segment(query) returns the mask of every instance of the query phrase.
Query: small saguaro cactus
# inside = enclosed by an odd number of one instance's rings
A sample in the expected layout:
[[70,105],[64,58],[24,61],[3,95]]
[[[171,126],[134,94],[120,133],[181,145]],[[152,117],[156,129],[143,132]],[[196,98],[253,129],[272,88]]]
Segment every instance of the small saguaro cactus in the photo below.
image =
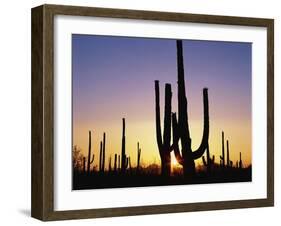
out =
[[118,155],[118,170],[120,170],[120,155]]
[[107,134],[103,133],[103,143],[102,141],[103,149],[102,147],[103,155],[102,153],[103,157],[102,170],[104,173],[105,167],[105,147],[106,139],[106,135]]
[[103,157],[103,150],[102,149],[103,145],[101,140],[100,145],[100,153],[99,158],[100,156],[99,161],[99,171],[102,172]]
[[228,139],[227,141],[227,168],[231,168],[232,166],[232,161],[230,159],[229,143]]
[[140,165],[140,160],[141,152],[141,148],[139,146],[139,142],[137,142],[137,171],[139,171]]
[[239,158],[239,167],[240,169],[243,168],[242,157],[241,158],[241,153],[240,151]]
[[87,167],[87,172],[89,175],[90,171],[90,165],[93,163],[94,159],[94,153],[92,156],[92,161],[91,158],[91,131],[89,131],[89,143],[88,152]]
[[104,172],[105,166],[105,149],[106,135],[107,134],[103,133],[103,141],[100,142],[100,155],[99,164],[99,168],[100,172]]
[[204,165],[207,169],[207,172],[210,173],[212,168],[212,165],[214,165],[215,157],[213,154],[212,159],[210,157],[209,145],[208,145],[206,153],[207,157],[206,155],[206,160],[204,156],[202,156],[202,160]]
[[118,171],[117,170],[117,154],[115,154],[114,157],[114,172]]
[[222,155],[220,157],[220,162],[222,167],[225,167],[225,157],[224,142],[224,133],[222,130]]
[[123,118],[122,121],[122,142],[121,159],[121,171],[123,174],[126,170],[128,166],[128,159],[126,155],[126,145],[125,128],[125,118]]
[[171,166],[171,157],[170,153],[172,150],[170,142],[171,142],[171,103],[172,97],[171,84],[166,84],[165,87],[165,91],[164,124],[163,139],[162,136],[161,128],[160,109],[159,86],[159,82],[157,79],[155,82],[155,98],[156,106],[155,110],[156,114],[156,131],[157,143],[160,156],[161,160],[161,175],[166,177],[170,176]]

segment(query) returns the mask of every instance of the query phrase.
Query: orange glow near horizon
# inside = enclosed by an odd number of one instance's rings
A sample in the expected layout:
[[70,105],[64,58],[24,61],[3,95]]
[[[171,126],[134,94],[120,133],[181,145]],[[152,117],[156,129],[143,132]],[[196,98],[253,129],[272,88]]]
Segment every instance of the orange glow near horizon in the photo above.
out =
[[[141,151],[141,165],[146,166],[153,163],[160,164],[160,158],[158,148],[156,142],[156,137],[154,121],[134,122],[130,122],[130,120],[126,120],[126,153],[131,159],[132,167],[136,166],[137,158],[137,142],[140,142]],[[244,139],[251,134],[251,124],[235,122],[227,124],[223,122],[218,123],[224,125],[225,141],[225,157],[226,155],[226,140],[229,140],[230,159],[232,160],[234,165],[239,159],[239,152],[242,152],[242,160],[245,167],[251,164],[251,137],[248,139]],[[99,150],[99,145],[102,138],[103,132],[106,132],[106,168],[108,168],[108,162],[110,155],[113,159],[114,154],[121,154],[122,121],[118,122],[104,122],[103,125],[95,124],[95,130],[92,130],[92,154],[95,154],[95,165],[98,166]],[[211,126],[209,140],[210,154],[215,156],[215,162],[219,164],[219,156],[221,155],[222,145],[221,137],[222,127]],[[88,136],[89,124],[79,127],[75,130],[73,144],[81,148],[83,155],[88,156]],[[202,134],[202,121],[190,121],[190,127],[193,151],[200,145]],[[202,158],[196,160],[196,164],[202,164]],[[172,151],[172,165],[176,161]]]

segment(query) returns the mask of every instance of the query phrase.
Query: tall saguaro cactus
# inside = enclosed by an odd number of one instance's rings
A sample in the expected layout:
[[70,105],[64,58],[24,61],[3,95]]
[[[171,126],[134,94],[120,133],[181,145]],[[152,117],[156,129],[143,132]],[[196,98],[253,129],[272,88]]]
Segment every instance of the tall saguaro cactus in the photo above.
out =
[[122,121],[122,142],[121,159],[121,171],[123,174],[126,170],[128,166],[128,159],[126,155],[126,145],[125,128],[125,118],[123,118]]
[[221,166],[224,167],[225,167],[225,157],[224,142],[224,133],[222,130],[222,155],[220,157]]
[[[188,179],[191,179],[195,174],[195,165],[194,160],[200,158],[204,153],[208,146],[209,130],[209,114],[208,93],[208,89],[206,88],[203,89],[204,125],[203,134],[202,138],[201,143],[197,150],[193,151],[191,147],[191,139],[189,130],[187,102],[185,87],[185,85],[183,55],[182,41],[177,39],[177,54],[178,76],[178,123],[177,121],[176,114],[173,114],[172,119],[173,117],[173,147],[177,160],[183,167],[184,176]],[[179,139],[180,139],[182,149],[180,154],[178,143]]]
[[91,158],[91,131],[89,131],[89,143],[88,152],[87,167],[87,172],[89,175],[90,171],[90,165],[93,163],[94,159],[94,153],[92,156],[92,161]]
[[164,123],[163,140],[162,137],[161,127],[160,110],[159,85],[159,81],[155,80],[155,90],[156,112],[156,131],[157,143],[160,155],[161,161],[161,172],[162,176],[168,176],[170,175],[171,163],[171,157],[170,153],[172,149],[171,148],[171,143],[170,145],[171,139],[171,101],[172,97],[171,84],[166,84],[165,87],[165,98]]

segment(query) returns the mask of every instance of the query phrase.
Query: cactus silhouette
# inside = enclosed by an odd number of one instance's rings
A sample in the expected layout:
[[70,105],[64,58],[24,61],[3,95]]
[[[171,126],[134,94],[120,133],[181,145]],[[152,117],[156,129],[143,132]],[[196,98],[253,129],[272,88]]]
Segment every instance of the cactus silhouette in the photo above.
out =
[[140,162],[141,150],[139,146],[139,141],[137,144],[137,173],[139,170],[140,166]]
[[118,170],[120,170],[120,155],[118,155]]
[[224,133],[222,130],[222,155],[220,157],[220,162],[222,167],[225,167],[225,158],[224,143]]
[[122,121],[122,142],[121,159],[121,171],[123,174],[126,170],[128,166],[128,159],[126,155],[126,145],[125,128],[125,118],[123,118]]
[[[197,150],[193,151],[191,147],[191,139],[189,130],[187,102],[186,94],[185,89],[184,66],[183,61],[183,56],[182,41],[177,39],[177,54],[178,76],[178,121],[175,113],[172,114],[173,130],[173,149],[177,160],[183,167],[184,176],[188,179],[192,179],[195,174],[195,165],[194,160],[200,158],[204,153],[208,146],[209,132],[209,114],[208,93],[208,89],[206,88],[203,89],[203,96],[204,118],[204,125],[203,134],[202,138],[201,143]],[[180,139],[182,150],[180,152],[178,143]]]
[[87,167],[87,172],[89,175],[90,171],[90,165],[93,163],[94,159],[94,153],[92,156],[92,161],[91,158],[91,131],[89,131],[89,143],[88,152]]
[[100,142],[100,153],[99,166],[99,170],[100,172],[104,172],[105,168],[105,147],[106,139],[106,135],[107,134],[103,133],[103,141]]
[[106,135],[107,134],[103,133],[103,143],[102,141],[103,149],[102,147],[103,154],[102,155],[103,157],[102,168],[103,173],[105,169],[105,147],[106,139]]
[[241,153],[240,151],[239,158],[239,168],[242,169],[243,167],[242,158]]
[[210,157],[209,144],[206,151],[206,160],[204,156],[202,156],[202,160],[204,165],[207,169],[207,172],[210,173],[211,173],[212,165],[214,165],[215,160],[215,156],[213,155],[211,159]]
[[114,157],[114,172],[118,171],[117,170],[117,154],[115,154]]
[[160,110],[159,89],[159,81],[155,80],[155,86],[156,116],[156,131],[157,143],[160,156],[161,160],[161,175],[164,176],[168,176],[170,175],[171,163],[171,157],[170,152],[172,151],[170,141],[171,143],[171,101],[172,97],[171,86],[170,84],[166,84],[165,87],[165,96],[164,119],[164,123],[163,140],[162,137],[161,127]]
[[103,159],[102,161],[103,155],[103,150],[102,149],[103,145],[101,140],[100,144],[100,148],[99,163],[99,171],[102,172],[102,167]]
[[227,168],[233,167],[232,166],[232,161],[230,159],[229,143],[228,139],[227,141]]

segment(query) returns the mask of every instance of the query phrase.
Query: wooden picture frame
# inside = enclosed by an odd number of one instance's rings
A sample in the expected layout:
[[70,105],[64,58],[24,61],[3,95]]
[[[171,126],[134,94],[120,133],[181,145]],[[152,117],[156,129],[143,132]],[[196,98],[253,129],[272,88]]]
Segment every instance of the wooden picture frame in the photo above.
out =
[[[240,17],[220,16],[144,11],[85,7],[52,5],[43,5],[32,9],[32,123],[32,191],[31,213],[32,217],[45,221],[58,220],[90,218],[153,214],[173,213],[179,212],[242,208],[274,206],[274,23],[273,19],[250,18]],[[54,15],[63,15],[96,17],[132,19],[175,22],[182,22],[224,25],[233,25],[263,27],[267,29],[267,161],[267,198],[259,199],[190,203],[183,203],[163,205],[143,206],[115,208],[83,209],[64,211],[54,211],[54,151],[53,147],[54,113],[54,46]]]

